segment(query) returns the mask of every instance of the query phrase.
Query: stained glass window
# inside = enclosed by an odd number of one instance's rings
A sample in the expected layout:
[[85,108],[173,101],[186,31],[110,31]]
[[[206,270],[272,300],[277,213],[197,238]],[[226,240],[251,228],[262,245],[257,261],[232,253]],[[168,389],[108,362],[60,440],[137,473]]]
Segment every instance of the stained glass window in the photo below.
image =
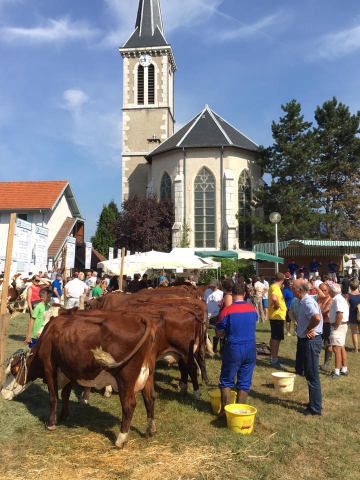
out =
[[194,210],[195,244],[195,248],[204,248],[215,247],[215,178],[208,169],[203,168],[198,174],[195,180],[194,187],[194,199],[195,203]]
[[166,171],[163,175],[160,186],[160,199],[172,198],[172,188],[171,179],[168,173]]
[[252,248],[252,226],[246,216],[251,213],[251,206],[252,196],[251,181],[249,173],[247,170],[243,170],[239,177],[238,186],[238,205],[239,227],[239,248],[250,249]]

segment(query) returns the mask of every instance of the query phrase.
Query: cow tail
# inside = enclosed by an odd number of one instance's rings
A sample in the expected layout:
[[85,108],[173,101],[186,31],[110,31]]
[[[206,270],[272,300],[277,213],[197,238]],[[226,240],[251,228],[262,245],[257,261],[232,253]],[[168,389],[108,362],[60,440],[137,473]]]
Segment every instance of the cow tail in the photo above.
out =
[[134,348],[126,358],[119,362],[116,362],[114,358],[108,353],[104,351],[101,346],[95,349],[91,349],[94,355],[95,361],[101,366],[106,369],[117,368],[123,365],[131,359],[142,346],[149,337],[151,332],[151,327],[147,319],[140,320],[145,325],[146,329],[143,336]]
[[212,358],[214,355],[213,347],[207,332],[206,333],[206,347],[207,351]]

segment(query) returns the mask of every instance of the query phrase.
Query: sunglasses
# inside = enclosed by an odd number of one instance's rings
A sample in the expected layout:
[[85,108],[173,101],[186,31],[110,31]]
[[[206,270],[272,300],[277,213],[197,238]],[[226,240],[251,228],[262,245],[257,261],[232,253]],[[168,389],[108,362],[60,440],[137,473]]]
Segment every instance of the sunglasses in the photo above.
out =
[[36,283],[40,283],[40,279],[35,279],[34,282]]

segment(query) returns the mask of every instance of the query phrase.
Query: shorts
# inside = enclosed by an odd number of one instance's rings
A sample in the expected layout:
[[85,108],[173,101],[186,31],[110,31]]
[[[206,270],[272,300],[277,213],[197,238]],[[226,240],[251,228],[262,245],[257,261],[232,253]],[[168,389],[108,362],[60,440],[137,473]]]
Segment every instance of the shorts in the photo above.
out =
[[55,304],[60,304],[60,299],[57,297],[52,297],[52,303]]
[[291,319],[289,315],[289,309],[287,309],[286,314],[286,323],[291,323]]
[[271,338],[277,340],[284,340],[284,321],[275,319],[275,320],[270,319],[271,333]]
[[268,308],[268,300],[267,298],[263,298],[262,302],[263,304],[263,308]]
[[330,340],[331,324],[329,323],[324,323],[323,326],[322,341],[323,339],[324,346],[330,346]]
[[348,328],[348,324],[340,324],[336,330],[334,330],[331,326],[330,341],[331,346],[345,346],[346,336]]
[[28,346],[30,349],[34,347],[38,340],[37,338],[32,338],[30,344],[29,342]]
[[242,390],[249,393],[251,387],[253,371],[256,364],[256,346],[255,342],[243,344],[236,344],[227,342],[225,345],[222,358],[222,364],[220,378],[219,388],[233,388],[235,381],[235,377],[237,377],[235,386],[237,390]]

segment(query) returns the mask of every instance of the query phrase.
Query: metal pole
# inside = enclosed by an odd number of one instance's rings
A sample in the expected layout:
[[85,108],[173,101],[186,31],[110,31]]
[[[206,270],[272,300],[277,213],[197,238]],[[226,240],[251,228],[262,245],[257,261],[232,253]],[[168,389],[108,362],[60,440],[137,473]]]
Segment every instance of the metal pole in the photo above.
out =
[[[276,222],[275,225],[275,254],[278,258],[279,253],[278,250],[278,226]],[[278,273],[278,264],[279,263],[275,262],[275,274]]]

